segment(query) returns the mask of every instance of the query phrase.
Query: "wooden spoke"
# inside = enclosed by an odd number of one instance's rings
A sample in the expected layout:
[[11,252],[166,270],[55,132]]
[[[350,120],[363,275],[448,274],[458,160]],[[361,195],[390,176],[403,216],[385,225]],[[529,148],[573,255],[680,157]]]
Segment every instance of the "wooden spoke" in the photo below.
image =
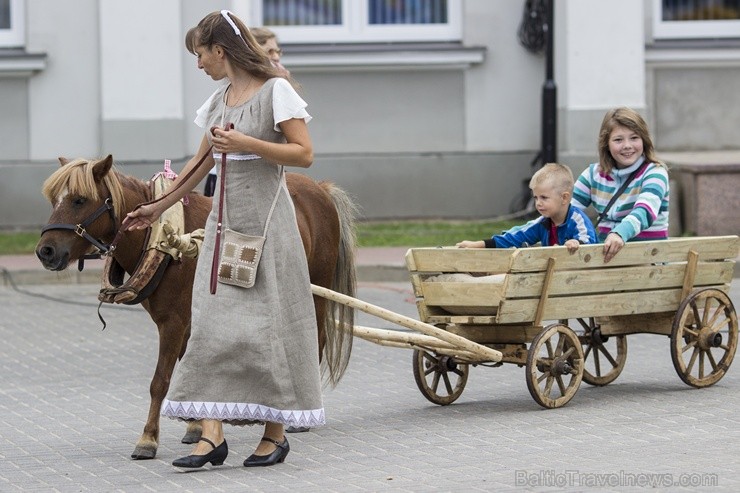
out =
[[415,349],[412,356],[414,378],[420,391],[429,401],[439,405],[448,405],[455,401],[462,393],[466,384],[469,372],[469,365],[457,362],[452,357]]
[[625,335],[611,336],[605,338],[601,336],[601,330],[593,317],[586,320],[582,319],[576,319],[585,332],[579,337],[584,345],[584,364],[583,381],[593,386],[604,386],[615,380],[621,373],[626,362],[627,352],[627,339]]
[[597,353],[600,352],[603,354],[612,366],[612,367],[616,367],[618,364],[616,361],[609,352],[603,345],[599,346]]
[[705,325],[713,328],[717,326],[717,325],[722,326],[721,320],[719,324],[718,325],[718,320],[723,313],[724,311],[722,306],[718,305],[717,309],[713,313],[711,318],[705,323]]
[[713,371],[716,371],[717,369],[717,364],[711,352],[712,351],[707,351],[706,353],[708,361],[712,367]]
[[712,385],[721,379],[730,367],[735,354],[738,341],[738,327],[737,316],[731,300],[722,290],[707,288],[695,292],[686,297],[681,303],[674,319],[671,337],[671,355],[674,366],[679,376],[686,384],[696,387],[704,387]]
[[694,348],[696,341],[691,341],[685,345],[681,350],[683,352],[684,352],[692,348]]
[[567,325],[559,324],[554,324],[547,327],[534,337],[528,351],[526,369],[526,379],[528,388],[534,400],[544,407],[549,408],[554,408],[562,406],[569,402],[578,390],[583,374],[583,352],[581,344],[577,336]]

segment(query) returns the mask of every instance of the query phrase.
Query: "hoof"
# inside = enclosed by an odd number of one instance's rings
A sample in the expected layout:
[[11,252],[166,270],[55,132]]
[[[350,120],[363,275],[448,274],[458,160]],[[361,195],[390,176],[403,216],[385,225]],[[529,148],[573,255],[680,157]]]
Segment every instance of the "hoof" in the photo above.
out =
[[287,433],[301,433],[310,431],[310,427],[300,427],[290,426],[285,429],[286,434]]
[[187,431],[186,433],[181,440],[181,443],[188,444],[194,444],[198,442],[200,440],[201,436],[201,432],[197,431]]
[[135,460],[143,460],[154,459],[157,451],[156,447],[148,446],[137,446],[132,454],[131,453],[131,458]]

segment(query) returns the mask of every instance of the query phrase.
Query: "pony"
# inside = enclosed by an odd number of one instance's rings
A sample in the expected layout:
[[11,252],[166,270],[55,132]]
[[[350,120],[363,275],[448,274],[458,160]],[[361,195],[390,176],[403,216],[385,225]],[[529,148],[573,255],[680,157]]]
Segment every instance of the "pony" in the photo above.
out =
[[[143,253],[147,235],[146,231],[119,232],[122,219],[139,204],[152,199],[149,183],[121,173],[113,165],[112,154],[99,160],[58,158],[61,165],[43,184],[42,192],[52,205],[52,212],[34,252],[46,270],[61,271],[74,262],[96,253],[110,254],[130,276],[134,272]],[[311,283],[354,297],[356,288],[354,258],[356,239],[354,221],[358,208],[342,189],[330,182],[318,182],[300,173],[286,173],[286,183],[295,207],[296,216],[307,260]],[[155,458],[159,442],[160,409],[167,392],[174,367],[185,351],[190,333],[192,290],[196,259],[183,258],[181,262],[169,262],[153,292],[140,303],[157,326],[159,338],[158,359],[150,386],[150,404],[145,426],[132,454],[133,459]],[[353,327],[354,312],[347,307],[314,295],[318,329],[319,356],[325,381],[335,387],[346,369],[352,345],[352,336],[345,337],[344,327]],[[213,200],[194,191],[189,193],[184,215],[185,233],[205,226]],[[182,443],[197,443],[201,430],[199,422],[189,422]],[[110,247],[118,233],[116,248]]]

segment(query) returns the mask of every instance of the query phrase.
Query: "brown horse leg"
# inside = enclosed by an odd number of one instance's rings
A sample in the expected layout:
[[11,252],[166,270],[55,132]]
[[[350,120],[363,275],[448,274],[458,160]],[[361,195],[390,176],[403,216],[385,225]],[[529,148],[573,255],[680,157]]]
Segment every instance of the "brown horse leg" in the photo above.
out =
[[187,427],[186,432],[182,439],[181,438],[181,443],[188,444],[192,444],[196,443],[200,440],[202,433],[202,428],[201,419],[196,421],[191,421],[187,422]]
[[[155,458],[157,452],[160,426],[160,415],[162,403],[167,393],[176,361],[182,353],[180,349],[183,345],[183,334],[190,332],[182,329],[184,321],[171,317],[166,317],[166,322],[157,324],[159,331],[159,354],[155,372],[150,385],[150,406],[144,430],[136,445],[131,457],[138,460]],[[155,314],[150,312],[154,319]]]

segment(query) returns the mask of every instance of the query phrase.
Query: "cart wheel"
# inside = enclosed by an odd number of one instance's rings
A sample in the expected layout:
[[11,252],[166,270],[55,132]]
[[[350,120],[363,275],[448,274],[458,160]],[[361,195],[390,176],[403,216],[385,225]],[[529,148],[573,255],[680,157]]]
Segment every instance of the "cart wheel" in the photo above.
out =
[[[463,393],[468,377],[470,365],[457,362],[453,357],[433,354],[426,351],[415,349],[412,356],[414,378],[421,393],[430,401],[439,405],[447,405],[452,403]],[[439,392],[439,386],[443,382],[442,392]]]
[[594,318],[583,319],[579,318],[578,323],[584,328],[584,334],[579,337],[584,347],[584,364],[583,381],[594,386],[604,386],[614,381],[621,373],[626,363],[627,351],[627,339],[625,335],[611,336],[603,336],[600,328],[595,322]]
[[571,400],[577,391],[583,376],[583,364],[584,360],[581,344],[575,332],[566,325],[557,323],[550,325],[541,331],[533,340],[528,351],[526,370],[526,380],[529,391],[536,402],[546,408],[556,408],[564,405]]
[[686,384],[699,388],[710,386],[722,378],[731,364],[736,351],[738,339],[738,323],[736,313],[732,302],[724,292],[713,288],[706,288],[693,293],[683,300],[679,307],[674,320],[671,337],[671,355],[674,366],[679,376]]

